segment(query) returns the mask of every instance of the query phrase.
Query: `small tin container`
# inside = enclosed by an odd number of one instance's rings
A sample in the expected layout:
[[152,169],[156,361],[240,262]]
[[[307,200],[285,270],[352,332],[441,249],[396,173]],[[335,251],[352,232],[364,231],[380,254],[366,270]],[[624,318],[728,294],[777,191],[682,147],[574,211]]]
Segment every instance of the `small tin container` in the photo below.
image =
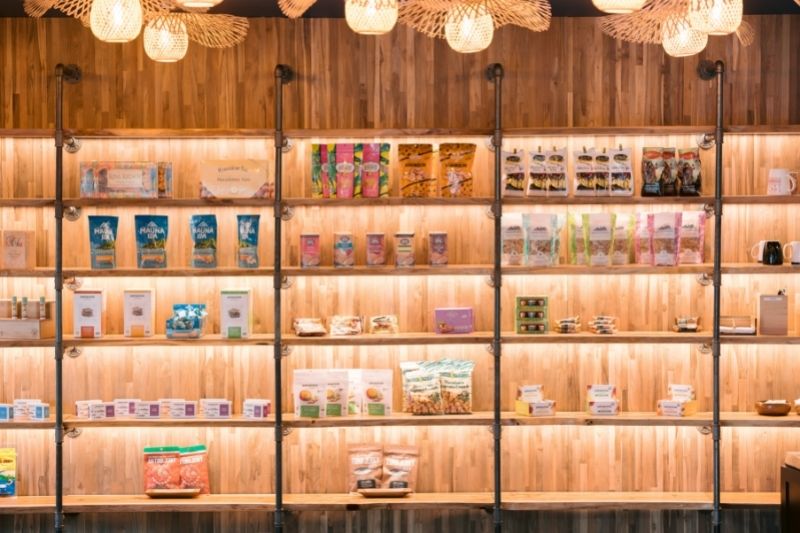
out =
[[301,267],[316,267],[320,266],[321,260],[320,235],[317,233],[302,233],[300,236]]
[[338,232],[334,234],[334,251],[333,249],[334,258],[333,262],[335,267],[353,267],[355,263],[354,259],[355,257],[352,233],[346,232]]
[[411,267],[415,266],[414,241],[414,232],[399,232],[395,234],[395,265],[398,267]]
[[366,236],[367,243],[366,262],[367,266],[377,266],[386,264],[386,242],[384,233],[367,233]]
[[445,232],[429,232],[428,261],[430,266],[447,266],[448,262],[448,234]]

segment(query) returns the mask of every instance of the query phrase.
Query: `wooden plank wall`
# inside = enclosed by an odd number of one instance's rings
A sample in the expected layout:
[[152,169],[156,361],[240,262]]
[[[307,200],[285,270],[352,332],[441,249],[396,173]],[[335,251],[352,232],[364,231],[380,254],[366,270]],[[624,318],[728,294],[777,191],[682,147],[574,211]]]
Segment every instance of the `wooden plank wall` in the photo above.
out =
[[[0,20],[0,128],[40,128],[53,126],[52,71],[57,62],[80,64],[86,74],[82,84],[68,88],[65,125],[86,128],[138,127],[151,128],[259,128],[272,126],[274,67],[279,62],[295,67],[300,81],[287,87],[285,125],[290,128],[490,127],[492,87],[481,76],[487,64],[500,61],[506,68],[504,108],[507,127],[546,126],[601,126],[713,124],[713,85],[696,78],[697,58],[669,59],[659,47],[621,43],[603,35],[595,18],[554,19],[548,33],[534,33],[511,27],[499,29],[489,50],[475,55],[455,55],[443,41],[434,41],[402,26],[380,39],[355,35],[342,20],[253,19],[247,39],[240,47],[219,51],[191,45],[187,58],[175,65],[157,65],[145,57],[140,41],[124,45],[102,44],[75,20],[62,19],[33,20],[23,18]],[[800,16],[749,16],[757,34],[754,45],[744,48],[732,37],[712,37],[703,57],[726,60],[729,72],[726,85],[727,123],[742,125],[800,124],[800,75],[797,68],[800,45]]]

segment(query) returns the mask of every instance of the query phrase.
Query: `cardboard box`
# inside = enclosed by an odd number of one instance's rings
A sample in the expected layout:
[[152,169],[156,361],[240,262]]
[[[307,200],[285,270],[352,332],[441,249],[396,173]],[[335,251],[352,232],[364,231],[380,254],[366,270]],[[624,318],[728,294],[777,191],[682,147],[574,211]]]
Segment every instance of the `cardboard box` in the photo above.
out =
[[76,416],[80,418],[89,418],[90,410],[91,405],[96,404],[102,403],[102,400],[80,400],[75,402],[76,410]]
[[677,417],[690,416],[696,414],[697,410],[697,402],[693,400],[686,401],[684,400],[665,400],[667,399],[657,401],[657,414],[661,416],[670,416]]
[[0,404],[0,423],[14,421],[14,408],[12,404]]
[[785,295],[761,295],[759,298],[759,333],[763,335],[788,335],[788,297]]
[[515,412],[522,416],[552,416],[556,414],[556,402],[553,400],[527,401],[521,400],[516,400],[515,405]]
[[105,327],[105,304],[104,293],[102,289],[82,289],[74,291],[73,297],[73,335],[77,338],[97,338],[102,337]]
[[231,417],[232,413],[231,401],[223,399],[205,399],[201,401],[201,415],[206,418],[215,419],[225,419]]
[[50,408],[49,404],[39,402],[39,403],[28,404],[29,418],[32,420],[37,420],[42,421],[50,419]]
[[155,289],[131,289],[129,290],[124,290],[123,299],[123,335],[126,337],[149,337],[155,334]]
[[115,416],[119,418],[122,417],[134,417],[136,414],[136,407],[140,399],[115,399],[113,403],[115,411]]
[[588,401],[588,410],[589,414],[603,416],[619,415],[619,402],[615,399],[607,399],[605,400]]
[[250,337],[252,333],[252,294],[250,289],[226,289],[221,291],[220,306],[220,322],[221,334],[223,338],[233,339],[246,338]]
[[176,400],[169,403],[169,412],[168,416],[172,418],[180,419],[195,418],[197,414],[197,402],[195,401]]
[[115,418],[115,406],[114,402],[100,402],[98,403],[92,403],[89,407],[89,419],[100,420],[110,418]]
[[[141,161],[94,161],[92,162],[80,162],[80,197],[109,198],[159,198],[159,179],[158,163]],[[171,168],[169,174],[171,181]]]
[[611,384],[594,384],[587,386],[587,401],[603,400],[616,398],[617,394],[616,386]]
[[161,404],[157,401],[139,401],[136,405],[135,417],[141,419],[153,419],[160,418],[161,412]]
[[243,403],[243,416],[247,419],[261,419],[266,418],[270,415],[271,409],[271,401],[267,399],[245,399]]
[[535,402],[544,400],[543,387],[541,384],[535,384],[533,385],[523,385],[518,387],[516,399],[525,402]]
[[457,334],[472,333],[474,329],[474,317],[472,308],[435,308],[435,332],[438,334]]
[[1,232],[2,238],[2,254],[0,254],[0,267],[4,269],[13,270],[31,270],[35,268],[36,264],[36,244],[34,231],[26,231],[6,230]]
[[269,165],[267,160],[246,160],[210,160],[201,162],[199,170],[200,178],[200,198],[274,198],[274,182],[269,179]]

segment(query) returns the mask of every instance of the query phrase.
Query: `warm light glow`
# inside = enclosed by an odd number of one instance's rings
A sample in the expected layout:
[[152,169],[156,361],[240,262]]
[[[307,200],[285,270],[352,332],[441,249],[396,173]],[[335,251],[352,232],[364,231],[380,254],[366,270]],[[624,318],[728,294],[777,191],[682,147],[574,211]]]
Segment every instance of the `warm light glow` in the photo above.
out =
[[160,17],[148,23],[144,31],[144,48],[147,55],[153,60],[159,62],[176,62],[184,58],[188,48],[188,36],[185,24],[176,18]]
[[398,16],[398,11],[397,0],[346,0],[345,7],[345,16],[347,23],[351,29],[357,33],[365,35],[378,35],[386,33],[392,30],[396,23]]
[[743,0],[691,0],[688,13],[689,21],[693,29],[712,35],[725,35],[735,32],[742,22],[743,8]]
[[686,17],[672,15],[662,23],[662,44],[666,53],[674,57],[684,57],[694,55],[703,50],[707,44],[708,38],[707,34],[696,30],[691,27]]
[[217,5],[223,1],[221,0],[176,0],[177,4],[184,8],[191,9],[205,9],[213,7]]
[[448,12],[445,27],[445,34],[447,42],[453,50],[463,53],[472,53],[484,50],[491,44],[494,31],[494,22],[489,12],[483,4],[457,4]]
[[592,0],[592,1],[596,8],[604,12],[614,14],[625,14],[634,12],[642,8],[646,2],[646,0]]
[[93,33],[100,40],[113,43],[122,43],[131,41],[137,37],[141,31],[143,16],[142,6],[139,0],[94,0],[90,13],[90,26]]

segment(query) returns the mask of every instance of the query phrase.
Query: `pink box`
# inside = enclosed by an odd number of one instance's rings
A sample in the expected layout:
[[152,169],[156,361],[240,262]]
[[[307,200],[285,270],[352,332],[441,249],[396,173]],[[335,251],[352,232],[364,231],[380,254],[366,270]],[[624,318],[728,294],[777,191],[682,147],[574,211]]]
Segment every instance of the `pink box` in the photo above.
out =
[[437,308],[435,311],[435,330],[437,334],[455,334],[472,333],[474,330],[474,317],[472,308]]

